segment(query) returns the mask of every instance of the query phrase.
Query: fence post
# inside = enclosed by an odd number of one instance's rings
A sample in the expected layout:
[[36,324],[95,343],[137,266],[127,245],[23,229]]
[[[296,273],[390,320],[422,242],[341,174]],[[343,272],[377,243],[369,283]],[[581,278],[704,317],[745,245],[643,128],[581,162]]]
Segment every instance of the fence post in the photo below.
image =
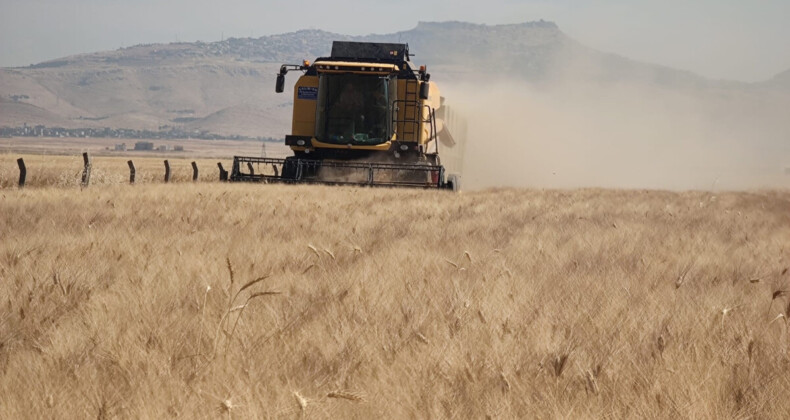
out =
[[19,158],[17,161],[19,169],[20,174],[19,175],[19,179],[18,186],[21,188],[25,186],[26,178],[26,167],[23,158]]
[[130,175],[130,184],[134,184],[135,182],[136,169],[132,160],[128,160],[127,163],[129,167]]
[[247,166],[250,172],[250,175],[254,176],[254,170],[253,166],[251,162],[247,162]]
[[169,162],[168,160],[164,160],[165,172],[164,182],[166,183],[170,182],[171,175],[171,171]]
[[83,152],[84,169],[82,175],[82,181],[81,183],[83,187],[89,186],[91,173],[91,159],[88,152]]
[[192,161],[191,164],[193,171],[193,175],[192,179],[194,182],[198,181],[198,167],[195,161]]
[[219,169],[219,180],[222,181],[228,181],[228,173],[223,167],[222,163],[218,162],[217,164]]

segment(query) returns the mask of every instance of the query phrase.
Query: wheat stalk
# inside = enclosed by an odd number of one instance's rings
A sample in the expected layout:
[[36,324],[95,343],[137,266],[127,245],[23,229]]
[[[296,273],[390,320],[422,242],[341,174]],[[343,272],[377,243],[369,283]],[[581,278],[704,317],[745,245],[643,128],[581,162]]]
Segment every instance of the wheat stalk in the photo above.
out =
[[511,387],[510,383],[507,378],[504,372],[505,371],[500,371],[500,375],[499,376],[503,386],[503,390],[506,392],[510,391]]
[[587,384],[587,386],[592,393],[597,395],[599,391],[599,388],[595,376],[591,370],[587,370],[586,373],[585,377]]
[[301,411],[305,411],[308,405],[308,400],[304,397],[297,391],[293,391],[293,395],[297,403],[299,408]]
[[337,390],[339,391],[333,391],[328,393],[327,396],[329,398],[344,399],[357,402],[360,402],[364,400],[361,396],[351,392],[343,391]]
[[[228,308],[221,318],[217,326],[213,347],[212,355],[212,359],[216,356],[219,343],[220,332],[223,332],[228,338],[228,343],[225,350],[226,354],[232,339],[233,335],[244,310],[252,299],[263,296],[280,294],[277,292],[272,291],[253,293],[245,300],[244,304],[233,307],[232,305],[243,291],[253,286],[270,277],[272,275],[268,274],[250,281],[245,284],[234,294],[230,298],[228,304]],[[230,314],[239,311],[239,314],[236,319],[233,328],[229,334],[222,328]],[[229,289],[229,296],[232,292],[232,286],[235,281],[234,271],[228,256],[226,262],[230,276],[231,289]],[[209,287],[206,293],[208,293]]]
[[196,347],[199,354],[200,352],[201,343],[202,339],[203,327],[207,297],[208,294],[211,288],[208,284],[205,291],[203,304],[201,309],[200,326],[198,333],[198,338]]
[[565,353],[558,355],[552,360],[552,364],[554,371],[555,377],[558,378],[561,376],[567,366],[567,362],[569,358],[570,353]]
[[311,244],[307,244],[308,248],[312,250],[312,251],[316,256],[320,258],[320,254],[316,247]]
[[230,303],[232,304],[241,292],[254,285],[270,277],[271,273],[261,277],[259,277],[249,282],[243,286],[239,290],[233,297]]
[[786,296],[788,292],[786,290],[778,289],[777,289],[772,292],[772,297],[769,305],[768,312],[769,314],[770,312],[774,301],[779,298],[782,297]]
[[453,266],[454,268],[459,269],[459,265],[453,262],[448,259],[445,258],[444,260],[449,264]]
[[60,280],[60,276],[58,272],[57,271],[53,271],[53,281],[59,288],[64,296],[68,295],[67,294],[66,290]]
[[[235,279],[235,275],[231,261],[229,257],[226,257],[226,264],[229,274],[230,285],[228,293],[229,299],[231,295]],[[229,307],[232,303],[232,300],[229,300],[228,304]]]
[[265,292],[257,292],[250,295],[247,299],[243,305],[240,305],[233,310],[237,309],[240,311],[238,316],[237,316],[233,326],[229,335],[225,351],[227,353],[237,326],[239,322],[242,317],[244,309],[247,307],[249,302],[253,299],[258,297],[275,295],[279,295],[281,292],[271,291],[267,291]]

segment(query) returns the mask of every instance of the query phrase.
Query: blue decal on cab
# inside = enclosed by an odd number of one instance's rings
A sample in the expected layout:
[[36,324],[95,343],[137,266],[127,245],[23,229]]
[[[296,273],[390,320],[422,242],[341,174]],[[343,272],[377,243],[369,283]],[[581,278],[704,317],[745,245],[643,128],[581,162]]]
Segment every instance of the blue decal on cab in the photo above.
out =
[[318,94],[318,87],[298,87],[297,95],[298,99],[317,100]]

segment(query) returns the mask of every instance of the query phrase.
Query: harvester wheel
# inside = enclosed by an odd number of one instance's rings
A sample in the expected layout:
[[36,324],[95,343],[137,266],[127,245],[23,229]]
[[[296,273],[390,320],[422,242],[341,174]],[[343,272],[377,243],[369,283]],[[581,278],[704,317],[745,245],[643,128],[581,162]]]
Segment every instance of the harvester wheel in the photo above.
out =
[[450,189],[454,192],[461,192],[460,175],[454,174],[452,174],[448,176],[448,180],[446,184],[448,189]]
[[283,164],[281,174],[281,178],[287,180],[293,180],[296,178],[297,170],[297,161],[296,157],[290,156],[292,157],[286,157],[285,161]]

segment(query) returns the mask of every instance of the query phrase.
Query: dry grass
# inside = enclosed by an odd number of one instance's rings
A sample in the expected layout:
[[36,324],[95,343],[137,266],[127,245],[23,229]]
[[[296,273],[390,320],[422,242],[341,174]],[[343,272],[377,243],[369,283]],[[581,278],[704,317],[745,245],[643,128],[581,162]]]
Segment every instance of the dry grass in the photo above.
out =
[[295,418],[558,418],[790,418],[789,296],[780,292],[790,289],[790,192],[716,194],[589,190],[569,191],[492,190],[460,194],[398,190],[183,183],[167,185],[108,185],[91,188],[0,189],[0,417],[5,418]]

